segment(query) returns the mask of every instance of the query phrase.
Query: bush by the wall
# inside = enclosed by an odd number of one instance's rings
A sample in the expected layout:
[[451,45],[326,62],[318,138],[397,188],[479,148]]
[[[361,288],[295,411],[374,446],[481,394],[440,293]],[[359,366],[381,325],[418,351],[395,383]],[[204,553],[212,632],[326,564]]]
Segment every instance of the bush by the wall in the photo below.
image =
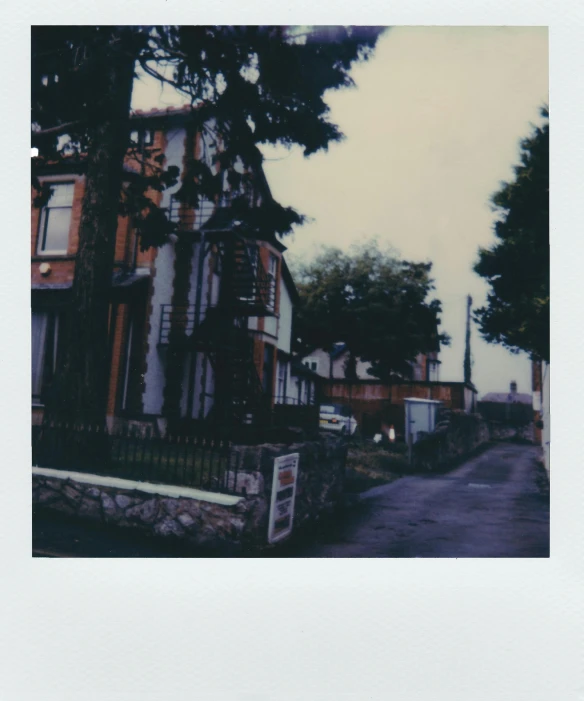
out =
[[479,414],[468,414],[460,410],[453,410],[442,416],[434,432],[424,435],[413,447],[413,460],[414,466],[420,469],[435,469],[456,461],[468,455],[481,445],[490,440],[489,429],[487,424]]

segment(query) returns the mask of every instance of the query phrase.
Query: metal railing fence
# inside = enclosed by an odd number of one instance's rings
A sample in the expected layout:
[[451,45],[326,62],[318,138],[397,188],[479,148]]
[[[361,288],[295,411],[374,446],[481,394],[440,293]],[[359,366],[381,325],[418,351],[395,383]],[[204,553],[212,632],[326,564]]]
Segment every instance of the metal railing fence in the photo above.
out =
[[140,431],[127,429],[113,434],[102,428],[56,425],[32,426],[32,460],[34,466],[96,474],[148,482],[191,487],[222,493],[235,493],[233,487],[237,485],[237,475],[233,474],[231,442],[224,437],[209,435],[195,435],[157,436],[150,428]]

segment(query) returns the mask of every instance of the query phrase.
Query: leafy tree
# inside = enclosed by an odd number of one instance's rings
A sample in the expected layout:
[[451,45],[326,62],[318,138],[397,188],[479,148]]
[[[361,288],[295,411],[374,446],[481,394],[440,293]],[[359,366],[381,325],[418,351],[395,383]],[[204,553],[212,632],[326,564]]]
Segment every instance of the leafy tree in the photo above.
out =
[[[233,184],[237,179],[236,158],[249,167],[261,161],[258,143],[300,144],[307,156],[343,138],[339,128],[331,122],[324,96],[325,91],[353,85],[349,70],[354,62],[369,58],[382,29],[374,27],[293,28],[276,26],[69,26],[32,27],[32,141],[39,149],[41,158],[33,163],[33,183],[39,190],[40,201],[49,194],[40,189],[35,167],[60,157],[58,143],[63,133],[70,136],[69,159],[81,154],[86,166],[86,184],[76,266],[64,360],[54,383],[56,392],[47,404],[45,417],[97,424],[104,422],[107,393],[107,347],[108,309],[118,211],[135,213],[143,246],[163,244],[171,229],[147,194],[148,188],[162,189],[175,180],[177,173],[163,168],[163,162],[151,157],[129,187],[123,183],[123,164],[128,152],[132,87],[137,69],[175,87],[189,98],[200,127],[208,129],[212,119],[216,133],[227,137],[220,165]],[[220,191],[223,183],[202,163],[190,160],[178,198],[195,207],[200,196],[212,197]],[[260,225],[283,235],[303,219],[295,211],[271,201],[264,208]]]
[[375,240],[352,248],[349,254],[335,248],[327,248],[311,263],[297,266],[296,273],[301,302],[295,316],[295,334],[298,352],[307,352],[310,348],[319,347],[331,350],[337,342],[345,342],[349,353],[345,376],[350,377],[355,373],[355,359],[358,357],[372,364],[370,374],[390,383],[393,375],[408,375],[411,369],[409,364],[421,352],[438,351],[440,343],[449,344],[448,335],[438,332],[441,303],[437,300],[428,301],[427,297],[434,288],[433,281],[430,277],[432,263],[415,263],[398,259],[393,252],[381,249]]
[[486,306],[476,310],[474,317],[486,341],[502,344],[513,352],[525,351],[535,359],[549,360],[549,338],[550,332],[549,309],[549,116],[546,108],[541,114],[545,119],[543,125],[535,128],[530,136],[521,142],[520,163],[514,167],[515,178],[492,196],[493,210],[499,215],[493,229],[498,243],[487,249],[481,248],[474,270],[490,284]]

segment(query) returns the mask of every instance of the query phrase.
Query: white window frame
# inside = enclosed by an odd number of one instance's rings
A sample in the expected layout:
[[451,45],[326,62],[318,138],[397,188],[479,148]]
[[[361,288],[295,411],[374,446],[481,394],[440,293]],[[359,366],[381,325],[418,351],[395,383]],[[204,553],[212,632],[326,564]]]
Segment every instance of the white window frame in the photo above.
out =
[[[39,219],[39,223],[37,247],[37,255],[44,256],[66,255],[68,251],[74,199],[74,194],[75,180],[67,179],[68,180],[52,181],[47,182],[51,188],[61,185],[73,185],[73,192],[70,205],[62,207],[50,207],[50,200],[52,196],[47,203],[42,207]],[[45,248],[46,242],[47,212],[53,209],[68,209],[70,214],[69,219],[67,235],[67,246],[63,249],[51,249]]]
[[131,130],[130,135],[130,144],[140,149],[144,147],[151,147],[154,143],[154,130],[150,128],[137,128]]
[[311,357],[307,357],[302,361],[304,365],[310,369],[312,371],[318,374],[319,363],[319,359],[317,358]]

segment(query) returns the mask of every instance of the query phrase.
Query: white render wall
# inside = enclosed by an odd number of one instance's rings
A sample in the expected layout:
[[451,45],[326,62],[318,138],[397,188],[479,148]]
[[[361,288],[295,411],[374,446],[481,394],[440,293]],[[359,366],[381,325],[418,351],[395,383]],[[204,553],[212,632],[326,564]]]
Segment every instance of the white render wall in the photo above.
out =
[[275,339],[277,339],[278,335],[278,321],[277,317],[273,316],[266,316],[264,319],[264,332],[269,338],[265,339],[273,344]]
[[[322,349],[316,349],[311,353],[303,357],[302,362],[312,362],[316,361],[318,364],[315,371],[321,376],[328,379],[330,376],[330,358],[328,353]],[[345,379],[345,365],[349,356],[348,352],[346,351],[333,360],[333,379]],[[367,371],[371,368],[371,363],[357,358],[356,367],[357,378],[363,380],[373,380],[376,378]]]
[[166,244],[159,249],[155,261],[155,276],[153,281],[152,306],[152,313],[150,319],[150,328],[148,337],[147,366],[144,381],[144,389],[143,400],[144,412],[148,414],[161,414],[163,402],[163,392],[165,385],[165,349],[158,346],[161,316],[161,304],[171,304],[173,288],[175,251],[173,244]]
[[291,352],[292,315],[293,309],[291,298],[282,276],[280,282],[280,299],[278,327],[278,338],[277,345],[278,349],[287,353]]
[[[168,243],[158,249],[154,264],[155,273],[153,278],[152,307],[152,314],[149,320],[150,328],[148,339],[147,368],[144,380],[143,404],[145,413],[152,414],[160,414],[162,410],[163,398],[163,392],[165,384],[165,350],[158,347],[161,316],[161,305],[170,304],[172,300],[175,256],[174,244]],[[166,161],[167,166],[174,165],[182,171],[185,149],[186,133],[184,128],[169,130],[167,136]],[[169,206],[172,194],[180,188],[180,182],[162,192],[161,208]]]

